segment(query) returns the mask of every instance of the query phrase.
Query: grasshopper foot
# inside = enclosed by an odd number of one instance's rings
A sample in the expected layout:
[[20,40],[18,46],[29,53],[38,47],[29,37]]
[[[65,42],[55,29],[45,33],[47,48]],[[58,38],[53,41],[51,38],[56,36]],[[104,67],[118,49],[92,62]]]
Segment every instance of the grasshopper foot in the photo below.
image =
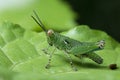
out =
[[47,69],[51,68],[50,67],[50,64],[48,64],[44,67]]

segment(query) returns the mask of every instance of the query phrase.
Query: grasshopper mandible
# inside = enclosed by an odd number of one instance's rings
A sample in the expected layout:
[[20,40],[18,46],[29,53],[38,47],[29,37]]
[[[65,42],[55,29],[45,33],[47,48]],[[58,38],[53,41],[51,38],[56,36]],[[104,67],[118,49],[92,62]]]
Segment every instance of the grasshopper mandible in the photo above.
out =
[[[99,64],[101,64],[103,61],[103,59],[93,51],[100,50],[102,50],[104,47],[105,42],[106,41],[102,40],[95,42],[81,42],[70,38],[62,35],[58,33],[53,31],[52,29],[49,30],[48,31],[42,23],[39,17],[35,11],[33,11],[35,16],[36,16],[36,18],[33,16],[31,16],[39,26],[43,29],[46,34],[48,43],[50,46],[53,46],[58,49],[61,50],[65,51],[65,53],[67,56],[70,62],[71,66],[73,69],[74,70],[76,71],[77,70],[74,66],[72,60],[72,59],[69,54],[72,54],[77,57],[81,58],[81,56],[84,57],[86,57],[90,59]],[[49,60],[47,66],[46,64],[46,68],[49,68],[50,66],[52,55],[54,52],[50,54]]]

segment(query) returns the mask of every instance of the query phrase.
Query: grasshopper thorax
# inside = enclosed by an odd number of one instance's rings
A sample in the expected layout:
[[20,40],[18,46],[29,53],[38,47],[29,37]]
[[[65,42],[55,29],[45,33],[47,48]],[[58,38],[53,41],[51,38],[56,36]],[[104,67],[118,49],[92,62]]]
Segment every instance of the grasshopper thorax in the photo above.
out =
[[47,35],[50,36],[54,34],[54,31],[51,29],[47,31]]

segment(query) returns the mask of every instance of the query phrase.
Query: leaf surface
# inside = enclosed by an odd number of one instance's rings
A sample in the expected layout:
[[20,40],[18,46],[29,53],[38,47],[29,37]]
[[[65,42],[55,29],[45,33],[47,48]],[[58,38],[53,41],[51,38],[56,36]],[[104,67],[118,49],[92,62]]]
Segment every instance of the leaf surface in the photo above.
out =
[[[62,35],[64,35],[74,39],[78,40],[82,42],[95,42],[101,40],[105,40],[106,44],[104,49],[99,51],[96,51],[97,54],[101,56],[104,60],[103,64],[99,65],[89,59],[85,59],[81,60],[82,59],[77,58],[71,54],[71,56],[73,60],[74,65],[76,66],[78,70],[77,72],[73,71],[69,63],[68,57],[64,55],[64,52],[59,50],[55,51],[55,52],[52,58],[51,67],[50,69],[45,69],[45,65],[46,65],[48,61],[49,55],[43,53],[42,49],[46,48],[48,45],[46,38],[46,36],[44,32],[38,33],[28,30],[24,30],[19,26],[16,31],[16,27],[12,28],[12,29],[8,29],[7,26],[3,26],[5,27],[0,29],[4,29],[2,30],[0,30],[0,34],[1,36],[3,30],[4,30],[9,30],[3,33],[5,34],[10,34],[10,36],[13,36],[13,33],[11,33],[11,30],[15,33],[15,30],[17,35],[18,33],[17,37],[3,38],[7,41],[9,42],[0,45],[2,45],[0,52],[0,65],[9,68],[14,72],[15,72],[19,73],[13,76],[14,80],[18,80],[22,79],[23,80],[27,79],[31,80],[33,79],[40,80],[38,79],[53,80],[64,80],[68,79],[71,80],[75,79],[77,80],[81,79],[86,80],[95,80],[93,79],[101,80],[101,77],[106,80],[110,80],[109,79],[113,80],[117,80],[119,79],[119,75],[120,73],[119,68],[113,71],[114,70],[109,69],[109,65],[113,63],[116,63],[118,66],[118,68],[120,64],[119,60],[120,54],[119,56],[120,48],[120,44],[104,32],[102,31],[90,29],[89,27],[84,25],[80,25],[68,31],[62,33]],[[51,47],[48,51],[48,53],[52,52],[52,51],[54,48],[55,47]],[[23,33],[19,33],[19,31],[21,32]],[[31,75],[31,79],[30,77]]]

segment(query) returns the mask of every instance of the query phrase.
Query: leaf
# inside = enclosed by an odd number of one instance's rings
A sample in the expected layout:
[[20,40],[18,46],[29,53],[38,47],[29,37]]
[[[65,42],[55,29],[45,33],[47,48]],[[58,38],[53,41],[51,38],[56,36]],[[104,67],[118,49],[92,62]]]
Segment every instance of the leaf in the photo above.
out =
[[16,63],[24,61],[24,60],[34,58],[35,56],[39,56],[39,55],[36,50],[34,46],[35,45],[33,45],[27,41],[23,39],[18,39],[14,41],[7,44],[3,49],[4,53],[5,52],[8,57],[9,55],[9,58],[13,64],[17,64]]
[[14,80],[12,79],[14,74],[16,73],[12,71],[0,66],[0,79],[3,80]]
[[[15,37],[11,37],[9,41],[2,46],[0,55],[2,55],[0,57],[4,57],[2,58],[0,58],[1,60],[0,64],[1,66],[5,66],[10,69],[14,72],[17,72],[17,74],[15,74],[11,77],[15,80],[34,80],[32,79],[38,80],[42,79],[47,80],[68,80],[66,79],[73,80],[96,80],[101,80],[101,77],[106,80],[109,79],[113,80],[117,80],[119,79],[119,75],[120,73],[119,68],[114,71],[109,69],[109,65],[113,63],[117,63],[118,67],[119,67],[120,63],[119,61],[120,57],[119,53],[120,49],[120,44],[104,32],[102,31],[90,29],[89,27],[84,25],[80,25],[66,32],[63,32],[62,35],[68,36],[74,39],[78,40],[82,42],[83,41],[91,42],[95,42],[99,40],[105,40],[106,43],[105,48],[105,49],[95,52],[99,55],[104,59],[104,63],[100,65],[96,64],[96,63],[89,59],[86,59],[82,60],[78,58],[77,58],[71,54],[71,56],[73,60],[74,65],[76,66],[78,70],[77,72],[73,71],[69,63],[69,61],[67,57],[65,56],[63,51],[57,50],[54,54],[52,58],[51,67],[50,69],[45,69],[45,65],[46,65],[48,61],[49,55],[43,53],[42,49],[46,48],[48,45],[46,38],[46,36],[44,32],[39,33],[33,32],[35,31],[26,30],[23,32],[22,33],[23,35],[19,37],[13,38]],[[51,47],[48,51],[48,53],[53,52],[51,51],[55,48]],[[10,33],[9,34],[11,35],[10,31],[6,31],[6,34]],[[20,26],[19,25],[18,30],[22,30]],[[4,28],[8,26],[3,26],[5,27],[0,29],[6,29],[8,28]],[[15,27],[11,29],[13,30],[16,28]],[[3,62],[5,61],[6,63]],[[1,31],[0,33],[1,35]]]
[[14,24],[9,22],[4,22],[0,27],[0,47],[2,47],[6,44],[16,39],[17,38],[22,37],[24,32],[24,29],[19,26],[18,24]]
[[4,53],[0,48],[0,65],[5,66],[3,67],[8,67],[8,68],[13,65],[9,58],[8,59],[8,55],[7,57],[5,53],[4,55]]
[[[4,46],[18,38],[22,37],[24,32],[24,29],[19,26],[19,25],[7,22],[4,22],[6,23],[2,23],[4,24],[0,26],[0,65],[4,66],[5,67],[9,67],[13,65],[13,64],[10,59],[8,55],[5,54],[3,49],[2,49]],[[11,48],[15,50],[13,47]]]
[[[24,0],[26,1],[22,0],[24,1],[18,1],[18,2],[14,4],[12,3],[10,4],[9,2],[10,5],[5,5],[8,6],[7,9],[5,9],[0,12],[0,16],[1,16],[0,22],[7,20],[7,21],[11,21],[15,23],[17,23],[21,25],[26,29],[30,29],[38,31],[40,31],[40,28],[39,27],[30,16],[33,15],[33,12],[31,11],[35,10],[37,11],[41,19],[47,28],[51,28],[56,30],[58,31],[67,30],[71,28],[75,25],[76,25],[76,22],[74,21],[75,17],[75,15],[71,10],[70,6],[66,3],[61,1],[62,0]],[[15,7],[8,7],[11,5],[13,6],[17,6]],[[11,3],[12,0],[10,0]]]

